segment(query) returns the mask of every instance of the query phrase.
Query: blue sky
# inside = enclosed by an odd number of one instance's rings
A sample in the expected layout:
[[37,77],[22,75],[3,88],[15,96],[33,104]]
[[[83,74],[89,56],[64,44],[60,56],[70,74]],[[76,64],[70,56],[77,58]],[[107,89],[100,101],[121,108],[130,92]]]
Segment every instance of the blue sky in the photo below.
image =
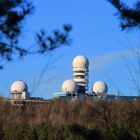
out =
[[[89,0],[68,0],[70,1],[62,0],[34,0],[34,4],[36,8],[34,14],[28,17],[24,24],[25,24],[24,31],[21,37],[21,44],[26,47],[27,47],[33,44],[33,34],[37,32],[41,29],[45,29],[49,33],[55,29],[61,29],[62,25],[66,23],[72,24],[73,28],[70,37],[72,38],[72,42],[71,46],[66,47],[66,46],[56,50],[51,54],[47,54],[46,56],[42,56],[36,55],[32,56],[28,56],[20,60],[16,60],[11,63],[6,64],[4,71],[0,71],[0,93],[2,96],[9,97],[10,87],[13,81],[20,79],[25,80],[29,87],[29,91],[31,91],[35,85],[35,79],[39,78],[40,74],[47,64],[46,72],[41,82],[37,87],[39,87],[30,95],[37,96],[46,98],[50,98],[53,96],[53,92],[61,91],[61,85],[63,81],[72,78],[72,61],[75,56],[80,54],[88,57],[90,63],[89,82],[89,92],[91,92],[91,88],[93,83],[98,80],[104,80],[108,85],[109,89],[108,93],[116,93],[120,91],[122,95],[137,95],[133,88],[133,86],[129,79],[129,75],[128,70],[121,55],[124,55],[135,64],[134,59],[130,51],[125,47],[131,43],[134,45],[139,42],[139,32],[135,30],[136,31],[130,32],[122,32],[119,27],[119,22],[115,16],[114,18],[115,9],[108,3],[104,0],[95,0],[97,1]],[[130,6],[136,0],[125,0]]]

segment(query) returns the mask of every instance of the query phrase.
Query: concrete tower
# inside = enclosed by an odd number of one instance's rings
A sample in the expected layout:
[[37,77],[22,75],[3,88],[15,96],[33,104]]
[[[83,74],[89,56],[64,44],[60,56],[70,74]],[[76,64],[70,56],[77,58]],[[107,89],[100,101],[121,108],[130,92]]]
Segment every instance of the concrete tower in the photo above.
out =
[[85,94],[88,89],[88,72],[89,62],[88,60],[85,56],[79,55],[77,56],[73,59],[72,67],[73,65],[73,78],[76,83],[77,83],[78,87],[78,93]]

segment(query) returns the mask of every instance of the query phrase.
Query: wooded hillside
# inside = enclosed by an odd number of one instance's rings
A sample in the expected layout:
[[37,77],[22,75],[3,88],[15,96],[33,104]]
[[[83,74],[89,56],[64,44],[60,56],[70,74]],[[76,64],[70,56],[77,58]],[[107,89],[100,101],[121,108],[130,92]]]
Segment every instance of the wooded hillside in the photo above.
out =
[[108,140],[106,139],[113,140],[140,140],[140,101],[97,101],[90,100],[80,101],[73,101],[55,100],[51,102],[45,103],[44,105],[40,104],[36,106],[29,106],[23,107],[17,106],[13,106],[8,102],[1,98],[0,101],[0,139],[3,140],[95,140]]

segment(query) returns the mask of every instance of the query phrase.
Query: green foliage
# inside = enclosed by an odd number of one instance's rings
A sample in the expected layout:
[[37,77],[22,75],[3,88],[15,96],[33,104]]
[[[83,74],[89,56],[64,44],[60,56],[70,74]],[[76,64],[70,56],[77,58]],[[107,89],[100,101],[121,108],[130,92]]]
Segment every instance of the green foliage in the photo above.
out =
[[[38,140],[37,128],[36,128],[33,126],[29,127],[29,128],[25,138],[27,140]],[[43,140],[43,139],[42,138],[42,140]]]
[[2,127],[0,127],[0,140],[3,140],[4,138],[4,132]]

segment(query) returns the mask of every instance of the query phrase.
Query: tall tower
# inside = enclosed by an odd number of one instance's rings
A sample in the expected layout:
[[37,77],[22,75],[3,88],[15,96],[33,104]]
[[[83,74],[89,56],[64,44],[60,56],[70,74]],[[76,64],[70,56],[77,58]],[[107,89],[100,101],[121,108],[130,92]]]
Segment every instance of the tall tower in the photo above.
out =
[[89,70],[88,69],[89,65],[89,61],[88,60],[85,56],[81,55],[76,56],[73,60],[72,67],[73,65],[73,78],[75,82],[76,82],[78,86],[78,91],[76,92],[83,94],[85,94],[88,89],[88,74]]

